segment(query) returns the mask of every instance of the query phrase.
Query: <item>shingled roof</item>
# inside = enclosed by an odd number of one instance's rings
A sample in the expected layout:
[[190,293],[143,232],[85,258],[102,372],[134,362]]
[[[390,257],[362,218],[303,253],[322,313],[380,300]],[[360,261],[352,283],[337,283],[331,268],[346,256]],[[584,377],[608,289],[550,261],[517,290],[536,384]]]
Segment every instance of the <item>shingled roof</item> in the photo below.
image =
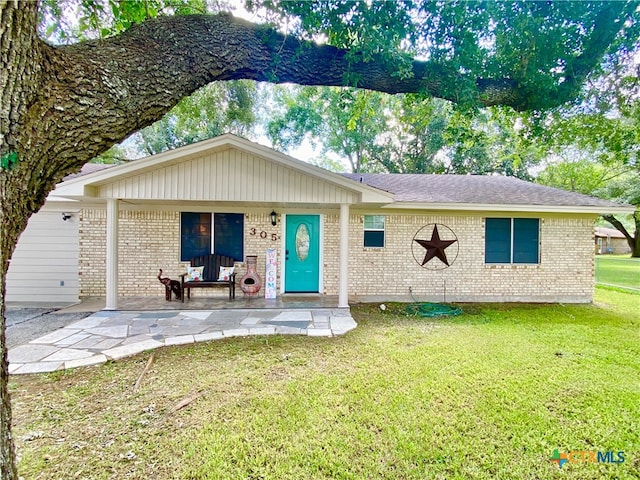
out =
[[621,208],[621,204],[589,196],[541,185],[506,176],[409,174],[374,174],[360,173],[354,174],[344,173],[345,177],[394,194],[394,202],[444,204],[459,204],[545,206],[596,207],[605,210],[609,208]]
[[100,171],[116,166],[117,165],[111,164],[86,163],[78,173],[70,174],[64,177],[63,181],[65,181]]

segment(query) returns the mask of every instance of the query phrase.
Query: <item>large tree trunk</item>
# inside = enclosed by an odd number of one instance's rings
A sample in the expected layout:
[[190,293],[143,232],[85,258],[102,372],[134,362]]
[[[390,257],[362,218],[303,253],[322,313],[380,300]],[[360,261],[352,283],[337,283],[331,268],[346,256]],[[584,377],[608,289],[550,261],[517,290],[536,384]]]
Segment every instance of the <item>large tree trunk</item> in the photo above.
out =
[[[21,230],[19,225],[6,226],[7,221],[12,221],[0,213],[0,220],[2,224],[2,244],[0,254],[0,353],[0,473],[0,479],[14,480],[18,479],[14,446],[12,439],[11,428],[12,417],[10,396],[8,389],[8,351],[6,341],[5,299],[6,287],[6,275],[13,248],[9,248],[10,238],[14,236],[14,246]],[[1,203],[4,204],[6,190],[3,177],[0,189]],[[11,230],[12,235],[5,230]],[[2,207],[0,212],[6,211]]]
[[30,148],[28,137],[28,124],[25,120],[25,116],[37,90],[41,78],[42,60],[35,28],[36,16],[36,7],[35,3],[0,2],[0,175],[0,397],[0,479],[18,480],[14,447],[11,431],[11,405],[8,387],[8,355],[6,341],[5,296],[6,290],[6,276],[9,266],[9,262],[20,234],[25,229],[29,216],[40,207],[46,198],[47,190],[53,186],[52,180],[46,181],[46,175],[38,171],[38,165],[29,164],[27,153]]

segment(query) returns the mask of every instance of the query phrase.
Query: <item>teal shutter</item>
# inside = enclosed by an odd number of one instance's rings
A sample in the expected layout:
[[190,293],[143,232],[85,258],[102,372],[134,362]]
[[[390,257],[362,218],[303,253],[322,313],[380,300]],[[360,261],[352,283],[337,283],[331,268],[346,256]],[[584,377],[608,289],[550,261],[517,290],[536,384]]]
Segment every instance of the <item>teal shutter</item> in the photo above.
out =
[[491,264],[496,263],[511,263],[511,218],[485,218],[485,263]]
[[384,247],[384,231],[364,231],[364,247]]
[[535,218],[515,218],[513,222],[514,236],[513,243],[514,247],[513,258],[513,263],[535,264],[539,263],[539,219]]

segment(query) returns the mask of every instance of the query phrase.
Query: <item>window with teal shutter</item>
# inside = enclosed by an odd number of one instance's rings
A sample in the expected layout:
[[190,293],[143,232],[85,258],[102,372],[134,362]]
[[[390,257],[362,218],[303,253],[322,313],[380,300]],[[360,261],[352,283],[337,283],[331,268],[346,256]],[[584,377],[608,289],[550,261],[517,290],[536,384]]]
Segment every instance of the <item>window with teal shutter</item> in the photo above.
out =
[[486,218],[485,223],[485,264],[539,264],[539,218]]
[[485,263],[511,263],[511,218],[487,218],[485,222]]
[[513,221],[513,263],[526,264],[535,264],[539,263],[539,219],[531,218],[515,218]]

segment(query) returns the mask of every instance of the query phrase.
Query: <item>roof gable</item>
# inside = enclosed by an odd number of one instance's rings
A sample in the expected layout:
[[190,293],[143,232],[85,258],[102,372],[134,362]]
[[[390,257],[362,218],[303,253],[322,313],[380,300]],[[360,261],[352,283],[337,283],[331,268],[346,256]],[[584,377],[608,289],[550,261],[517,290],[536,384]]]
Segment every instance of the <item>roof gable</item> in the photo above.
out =
[[72,198],[115,198],[135,200],[177,200],[251,202],[338,203],[371,203],[385,204],[393,201],[393,195],[363,184],[359,184],[332,172],[319,168],[231,134],[226,134],[215,138],[63,182],[53,191],[54,196]]

